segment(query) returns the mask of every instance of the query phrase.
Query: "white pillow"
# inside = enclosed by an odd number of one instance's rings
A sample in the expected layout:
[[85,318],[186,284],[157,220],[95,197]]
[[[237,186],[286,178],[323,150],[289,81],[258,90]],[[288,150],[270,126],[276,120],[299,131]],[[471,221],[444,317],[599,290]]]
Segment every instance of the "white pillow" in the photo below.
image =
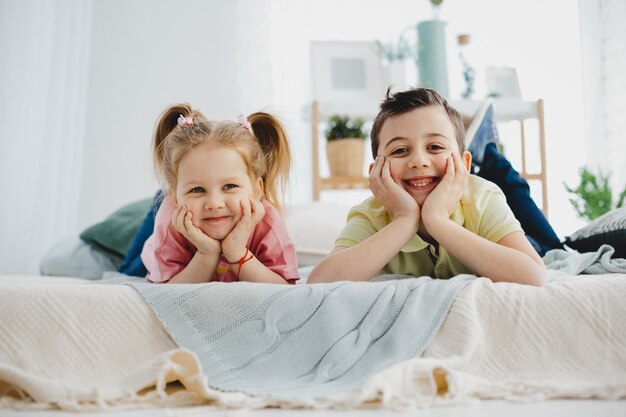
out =
[[116,271],[120,268],[121,261],[117,258],[96,249],[83,241],[77,236],[72,236],[62,240],[53,246],[44,256],[40,264],[40,271],[42,275],[73,277],[77,277],[89,279],[101,279],[104,271]]
[[335,245],[336,240],[346,223],[347,215],[351,207],[327,202],[312,202],[287,208],[285,219],[288,231],[296,249],[299,266],[316,265],[327,255],[331,252]]

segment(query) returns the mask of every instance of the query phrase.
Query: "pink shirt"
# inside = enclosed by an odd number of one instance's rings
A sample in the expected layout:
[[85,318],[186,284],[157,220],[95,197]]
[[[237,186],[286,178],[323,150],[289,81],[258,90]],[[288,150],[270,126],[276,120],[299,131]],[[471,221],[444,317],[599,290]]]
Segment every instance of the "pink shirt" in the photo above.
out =
[[[171,218],[176,206],[170,198],[166,196],[155,218],[154,232],[146,242],[141,254],[141,258],[148,271],[147,280],[154,282],[162,283],[168,281],[187,266],[198,249],[171,225]],[[266,214],[256,226],[251,235],[247,245],[251,253],[263,264],[269,269],[286,279],[289,283],[293,283],[300,278],[297,268],[297,261],[295,248],[288,235],[285,223],[277,210],[268,201],[262,200]],[[229,265],[222,255],[211,281],[231,282],[238,281],[236,271],[237,265]]]

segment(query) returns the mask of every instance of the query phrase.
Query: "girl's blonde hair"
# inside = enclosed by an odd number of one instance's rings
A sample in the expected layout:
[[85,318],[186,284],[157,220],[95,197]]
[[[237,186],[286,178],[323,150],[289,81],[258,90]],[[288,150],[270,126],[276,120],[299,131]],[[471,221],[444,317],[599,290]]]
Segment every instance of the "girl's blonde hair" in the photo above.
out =
[[[155,128],[153,140],[154,168],[157,178],[165,189],[175,189],[177,181],[178,165],[185,154],[200,144],[211,143],[230,147],[239,153],[248,167],[248,174],[253,182],[260,177],[263,181],[263,196],[273,205],[282,211],[282,197],[284,196],[291,166],[291,158],[287,135],[283,127],[276,117],[264,112],[257,112],[247,116],[251,127],[251,131],[239,123],[230,121],[210,121],[200,112],[194,109],[187,103],[171,105],[160,115]],[[193,122],[189,125],[184,123],[179,127],[178,120],[180,116],[193,118]]]

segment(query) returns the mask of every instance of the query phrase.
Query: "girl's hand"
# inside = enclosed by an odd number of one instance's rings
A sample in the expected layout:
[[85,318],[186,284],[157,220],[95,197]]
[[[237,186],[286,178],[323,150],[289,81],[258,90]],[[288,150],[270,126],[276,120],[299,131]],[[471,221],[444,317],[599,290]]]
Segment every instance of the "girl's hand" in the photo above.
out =
[[242,208],[242,216],[240,220],[222,242],[222,250],[227,261],[234,262],[242,258],[246,252],[246,246],[250,236],[254,228],[265,215],[264,208],[260,200],[250,199],[248,200],[241,200],[240,204]]
[[391,176],[390,169],[390,163],[386,160],[384,156],[378,156],[375,161],[369,176],[369,188],[389,213],[393,219],[403,216],[408,216],[414,219],[416,227],[419,223],[420,217],[420,208],[415,200],[402,186],[395,182]]
[[172,215],[172,223],[173,227],[195,246],[200,253],[207,255],[221,254],[221,245],[220,241],[214,239],[205,234],[203,231],[192,223],[192,213],[188,210],[186,206],[178,206],[174,211]]
[[448,159],[446,172],[442,180],[433,191],[429,194],[424,203],[422,209],[422,215],[425,223],[437,217],[444,217],[448,219],[458,205],[467,185],[469,176],[469,172],[463,164],[459,153],[452,153]]

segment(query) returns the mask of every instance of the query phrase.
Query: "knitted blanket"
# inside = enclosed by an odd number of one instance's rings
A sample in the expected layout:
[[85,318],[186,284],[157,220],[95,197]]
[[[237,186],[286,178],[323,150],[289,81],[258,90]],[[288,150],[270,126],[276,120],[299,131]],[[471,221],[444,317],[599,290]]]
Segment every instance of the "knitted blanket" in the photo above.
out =
[[180,347],[193,351],[199,359],[209,386],[215,389],[288,399],[308,399],[331,396],[344,391],[359,388],[370,375],[402,361],[420,356],[439,328],[459,291],[475,277],[466,274],[446,281],[423,278],[392,277],[393,281],[366,283],[342,283],[291,287],[266,284],[236,283],[211,283],[203,285],[172,285],[132,284],[151,306],[168,332]]

